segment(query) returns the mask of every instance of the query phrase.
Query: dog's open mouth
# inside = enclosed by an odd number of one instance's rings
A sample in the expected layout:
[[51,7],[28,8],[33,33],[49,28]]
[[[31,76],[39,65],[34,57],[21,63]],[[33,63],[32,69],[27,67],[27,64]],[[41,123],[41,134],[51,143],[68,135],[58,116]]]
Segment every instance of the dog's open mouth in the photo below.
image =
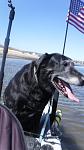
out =
[[77,99],[73,92],[69,84],[62,80],[56,77],[52,80],[52,83],[56,89],[60,92],[66,97],[74,101],[79,102],[79,101],[78,97]]

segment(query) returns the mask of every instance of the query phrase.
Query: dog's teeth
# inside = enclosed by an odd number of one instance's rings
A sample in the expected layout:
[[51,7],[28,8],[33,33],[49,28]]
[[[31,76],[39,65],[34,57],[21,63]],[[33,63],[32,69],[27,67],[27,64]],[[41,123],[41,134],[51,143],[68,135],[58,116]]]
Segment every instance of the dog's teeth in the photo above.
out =
[[59,86],[61,86],[61,83],[59,83]]

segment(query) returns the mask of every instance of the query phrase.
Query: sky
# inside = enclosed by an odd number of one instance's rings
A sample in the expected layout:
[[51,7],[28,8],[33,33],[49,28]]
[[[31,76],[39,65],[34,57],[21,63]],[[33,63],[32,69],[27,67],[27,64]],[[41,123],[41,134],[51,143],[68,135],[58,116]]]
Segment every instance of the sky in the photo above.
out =
[[[10,38],[10,42],[9,46],[12,47],[22,50],[33,52],[42,53],[61,53],[62,55],[66,27],[67,23],[66,22],[67,15],[70,3],[70,0],[12,0],[12,2],[15,7],[15,17],[12,26]],[[73,27],[74,26],[69,25],[67,38],[65,50],[65,55],[73,59],[79,60],[83,60],[84,62],[84,34],[79,31]],[[0,44],[4,45],[5,36],[6,38],[8,24],[9,18],[9,12],[10,10],[7,3],[7,0],[1,0],[0,3]]]

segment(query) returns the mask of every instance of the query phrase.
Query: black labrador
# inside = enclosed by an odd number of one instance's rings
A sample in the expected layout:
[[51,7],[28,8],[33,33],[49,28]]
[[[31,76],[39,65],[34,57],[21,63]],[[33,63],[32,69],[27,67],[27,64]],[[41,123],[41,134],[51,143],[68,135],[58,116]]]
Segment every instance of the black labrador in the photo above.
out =
[[57,53],[49,54],[45,53],[47,54],[42,55],[38,60],[34,61],[33,61],[29,64],[25,65],[13,78],[9,83],[4,93],[4,101],[5,105],[9,107],[19,119],[22,125],[24,130],[27,131],[37,133],[38,131],[40,119],[44,108],[50,99],[52,99],[54,92],[56,93],[53,102],[53,110],[51,116],[50,115],[51,120],[51,124],[52,124],[54,117],[54,115],[56,111],[59,93],[60,92],[66,97],[76,101],[80,101],[75,97],[69,84],[73,84],[83,86],[84,84],[84,76],[74,68],[74,65],[73,61],[69,58],[63,55]]

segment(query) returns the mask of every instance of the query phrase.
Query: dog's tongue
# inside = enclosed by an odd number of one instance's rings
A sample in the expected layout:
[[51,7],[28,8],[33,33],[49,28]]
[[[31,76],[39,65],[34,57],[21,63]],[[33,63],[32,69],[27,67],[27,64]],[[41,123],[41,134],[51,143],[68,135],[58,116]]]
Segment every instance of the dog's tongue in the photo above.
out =
[[79,102],[79,99],[73,94],[72,90],[70,90],[67,86],[65,87],[67,92],[68,98],[74,101]]

